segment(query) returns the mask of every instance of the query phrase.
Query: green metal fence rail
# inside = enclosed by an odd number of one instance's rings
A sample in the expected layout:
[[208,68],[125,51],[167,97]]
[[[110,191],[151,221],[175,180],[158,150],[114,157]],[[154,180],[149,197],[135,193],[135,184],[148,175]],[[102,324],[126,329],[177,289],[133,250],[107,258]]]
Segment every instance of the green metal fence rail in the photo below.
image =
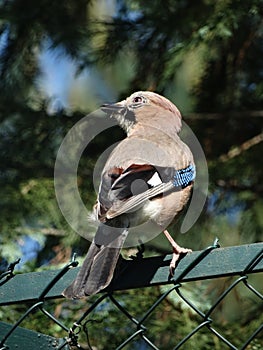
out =
[[[145,344],[145,348],[160,350],[151,340],[147,333],[145,323],[154,311],[171,293],[175,293],[200,319],[199,324],[194,328],[175,345],[174,350],[182,348],[193,335],[205,328],[229,349],[236,350],[248,349],[254,339],[262,339],[263,324],[261,325],[250,334],[242,345],[238,348],[228,340],[226,335],[221,333],[213,327],[212,313],[226,296],[239,285],[243,284],[247,290],[263,302],[263,295],[249,281],[250,274],[263,272],[263,243],[221,248],[220,249],[216,240],[214,244],[202,251],[192,253],[181,260],[176,269],[173,278],[169,278],[169,263],[171,259],[171,255],[143,258],[139,253],[137,258],[132,260],[123,260],[119,269],[120,273],[107,290],[97,295],[97,299],[91,304],[79,319],[72,320],[72,327],[66,327],[62,322],[44,308],[50,299],[61,298],[61,293],[64,289],[74,278],[78,271],[77,263],[74,259],[61,270],[55,270],[22,274],[13,274],[17,261],[10,265],[7,271],[0,276],[0,306],[22,303],[30,306],[13,325],[0,321],[0,350],[15,349],[29,350],[38,349],[83,349],[78,342],[79,331],[84,331],[87,335],[87,346],[92,349],[88,337],[88,326],[93,327],[91,322],[89,326],[89,315],[101,304],[106,300],[114,305],[135,327],[135,331],[127,334],[126,339],[118,346],[117,350],[123,349],[139,336]],[[188,282],[209,279],[214,279],[228,276],[238,276],[225,290],[221,292],[217,299],[206,312],[201,311],[189,298],[184,292],[182,285]],[[159,296],[153,305],[145,311],[143,315],[137,319],[119,301],[115,291],[154,286],[157,285],[168,285],[167,290]],[[20,327],[24,320],[35,311],[39,311],[62,329],[65,334],[64,338],[57,338]]]

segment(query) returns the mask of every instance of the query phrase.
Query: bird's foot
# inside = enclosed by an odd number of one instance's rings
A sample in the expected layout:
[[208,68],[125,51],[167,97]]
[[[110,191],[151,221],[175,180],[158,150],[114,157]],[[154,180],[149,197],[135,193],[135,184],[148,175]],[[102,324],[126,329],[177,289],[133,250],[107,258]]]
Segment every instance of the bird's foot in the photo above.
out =
[[173,252],[172,259],[170,263],[169,272],[170,270],[170,275],[172,276],[174,275],[174,271],[177,263],[180,258],[183,254],[184,255],[188,253],[190,253],[193,251],[190,249],[181,247],[177,244],[175,242],[175,245],[173,245]]
[[172,246],[173,250],[173,254],[172,259],[170,263],[170,275],[173,276],[176,265],[181,256],[191,252],[193,251],[190,249],[181,247],[176,243],[167,230],[164,230],[163,232],[168,240]]
[[129,256],[130,259],[134,260],[143,259],[143,254],[145,250],[145,246],[141,240],[139,240],[139,246],[137,248],[138,250],[135,256]]

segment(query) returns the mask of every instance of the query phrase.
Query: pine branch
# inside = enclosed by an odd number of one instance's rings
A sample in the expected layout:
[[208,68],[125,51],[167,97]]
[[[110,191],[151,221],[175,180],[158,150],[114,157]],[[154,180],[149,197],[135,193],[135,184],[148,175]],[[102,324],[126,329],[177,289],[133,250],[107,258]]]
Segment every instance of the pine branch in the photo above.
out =
[[238,156],[243,152],[258,144],[263,141],[263,132],[261,132],[261,133],[246,141],[240,145],[235,147],[225,154],[221,155],[218,159],[222,162],[226,162],[231,159]]

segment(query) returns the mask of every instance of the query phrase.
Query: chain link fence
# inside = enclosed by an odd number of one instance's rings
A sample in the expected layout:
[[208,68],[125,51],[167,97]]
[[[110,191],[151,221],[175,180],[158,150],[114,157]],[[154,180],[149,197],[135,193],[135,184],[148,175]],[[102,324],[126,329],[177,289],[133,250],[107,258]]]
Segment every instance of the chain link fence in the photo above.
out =
[[[139,286],[127,267],[127,261],[124,261],[124,273],[114,281],[108,290],[85,301],[61,301],[65,312],[66,308],[81,303],[82,311],[77,313],[70,326],[66,326],[62,320],[47,308],[51,300],[61,296],[61,291],[71,280],[72,276],[67,277],[78,263],[74,259],[61,270],[57,272],[44,272],[34,276],[36,292],[32,289],[23,275],[14,275],[14,269],[18,261],[11,264],[7,270],[0,277],[0,306],[5,307],[14,304],[26,304],[26,309],[13,325],[0,321],[0,350],[15,349],[83,349],[95,350],[100,349],[150,349],[161,350],[168,347],[161,340],[169,333],[171,338],[169,349],[199,349],[198,345],[194,346],[193,340],[196,336],[206,334],[207,340],[207,349],[258,350],[263,349],[263,325],[259,319],[255,328],[250,334],[244,334],[244,327],[240,328],[240,334],[236,334],[235,341],[226,327],[219,328],[214,315],[216,310],[220,310],[224,301],[241,286],[246,290],[246,298],[253,300],[257,308],[262,308],[263,297],[259,289],[250,283],[251,273],[262,272],[263,243],[245,246],[233,247],[230,250],[219,248],[216,240],[213,245],[200,252],[195,252],[189,261],[185,258],[179,262],[178,270],[173,279],[167,279],[167,263],[169,259],[162,259],[166,263],[161,265],[159,257],[144,259],[140,257],[129,263],[138,276],[142,273],[144,277],[155,262],[158,266],[149,280],[148,276]],[[218,289],[216,298],[204,308],[187,286],[195,281],[202,285],[206,279],[217,279],[228,276],[228,286]],[[34,317],[38,311],[50,322],[56,324],[63,336],[59,338],[20,327],[29,316]],[[180,318],[183,314],[182,307],[188,308],[189,320],[194,319],[185,335],[174,326],[178,320],[174,319],[175,314],[172,310],[177,309],[176,317]],[[162,322],[159,309],[165,304],[170,324],[164,330],[164,337],[153,333],[157,322]],[[98,326],[102,333],[116,334],[119,342],[117,345],[109,340],[108,344],[102,346],[99,338],[95,336]],[[151,304],[139,304],[135,313],[131,306],[141,301],[140,297],[145,291],[145,287],[151,295]],[[133,294],[126,295],[125,277],[129,282]],[[121,326],[115,322],[111,324],[113,314],[120,318]],[[47,276],[51,274],[50,280],[41,277],[43,273]],[[203,301],[200,288],[196,293]],[[19,287],[21,295],[25,289],[25,296],[19,295]],[[166,272],[166,278],[163,273],[164,268]],[[263,315],[258,311],[256,315]],[[41,291],[37,296],[36,291]],[[146,267],[144,273],[144,263]],[[217,251],[218,255],[213,254]]]

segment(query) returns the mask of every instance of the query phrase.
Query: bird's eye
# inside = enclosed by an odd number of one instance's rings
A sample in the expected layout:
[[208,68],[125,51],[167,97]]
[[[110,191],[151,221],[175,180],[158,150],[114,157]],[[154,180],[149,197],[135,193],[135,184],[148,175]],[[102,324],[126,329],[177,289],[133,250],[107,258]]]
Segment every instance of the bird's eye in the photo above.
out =
[[145,104],[147,104],[147,98],[145,96],[141,95],[137,95],[133,97],[128,107],[129,109],[133,110],[141,107]]
[[134,97],[132,101],[134,103],[139,103],[143,102],[143,98],[140,96],[136,96],[138,97]]

